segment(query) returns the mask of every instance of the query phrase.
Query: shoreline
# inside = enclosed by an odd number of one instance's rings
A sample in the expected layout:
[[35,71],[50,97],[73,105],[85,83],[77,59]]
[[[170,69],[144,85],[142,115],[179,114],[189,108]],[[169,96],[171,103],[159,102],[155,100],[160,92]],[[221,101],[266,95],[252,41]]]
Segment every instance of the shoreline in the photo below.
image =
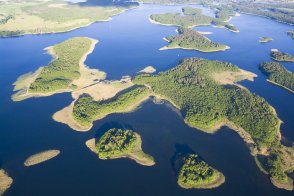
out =
[[219,175],[218,178],[211,182],[205,185],[201,185],[200,187],[200,185],[196,187],[195,185],[195,187],[191,186],[186,186],[180,183],[177,184],[182,188],[187,189],[211,189],[216,188],[222,185],[225,181],[225,176],[219,171],[215,169],[212,170],[216,171]]
[[282,88],[290,92],[290,93],[294,93],[294,91],[290,89],[275,82],[268,79],[267,78],[267,82],[268,82],[274,85]]

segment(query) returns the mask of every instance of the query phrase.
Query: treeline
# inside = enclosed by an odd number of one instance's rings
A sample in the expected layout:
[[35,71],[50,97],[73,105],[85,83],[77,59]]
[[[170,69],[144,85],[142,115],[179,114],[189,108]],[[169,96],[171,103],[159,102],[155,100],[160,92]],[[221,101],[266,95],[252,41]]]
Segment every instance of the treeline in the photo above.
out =
[[80,75],[79,70],[79,64],[81,59],[83,55],[89,51],[92,41],[88,38],[76,37],[78,38],[73,38],[66,41],[62,43],[58,44],[53,47],[54,53],[58,58],[52,61],[48,66],[44,67],[40,73],[35,81],[30,85],[29,92],[38,93],[36,92],[46,93],[51,92],[62,89],[66,89],[71,88],[71,82],[76,79],[78,79]]
[[266,75],[267,75],[269,80],[278,84],[284,87],[293,91],[294,91],[294,74],[285,68],[282,64],[275,62],[267,62],[269,63],[264,63],[260,64],[259,69]]
[[294,57],[288,53],[276,51],[277,50],[272,50],[271,52],[271,56],[274,60],[278,61],[287,62],[294,62]]
[[213,42],[196,31],[194,30],[181,27],[179,27],[178,30],[179,35],[166,37],[166,38],[169,42],[168,48],[179,47],[186,49],[192,49],[207,52],[223,50],[225,50],[227,46],[219,43]]
[[0,30],[0,37],[10,37],[23,35],[25,32],[20,30],[16,31],[5,31],[7,30],[3,31]]

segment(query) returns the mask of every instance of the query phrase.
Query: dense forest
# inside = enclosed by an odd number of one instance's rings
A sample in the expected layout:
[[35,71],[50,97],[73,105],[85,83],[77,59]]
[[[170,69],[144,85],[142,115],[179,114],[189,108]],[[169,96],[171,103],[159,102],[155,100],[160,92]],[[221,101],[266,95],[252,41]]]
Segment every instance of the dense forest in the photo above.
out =
[[29,92],[38,93],[36,92],[45,93],[52,92],[58,90],[71,88],[71,83],[74,79],[78,79],[80,75],[79,70],[79,63],[83,55],[85,55],[90,49],[92,42],[89,38],[76,37],[78,38],[73,38],[59,44],[53,46],[54,54],[57,58],[52,61],[49,65],[44,67],[34,82],[30,85]]
[[294,62],[294,58],[291,54],[283,52],[280,52],[276,50],[272,50],[271,52],[271,56],[274,60],[284,62]]
[[166,37],[166,41],[167,39],[169,42],[169,46],[168,44],[167,48],[175,48],[179,47],[185,49],[191,49],[205,52],[220,51],[224,50],[228,47],[227,46],[219,43],[213,42],[196,31],[195,30],[181,27],[179,27],[178,30],[179,35],[172,36]]
[[131,152],[138,142],[135,133],[131,130],[125,130],[113,128],[104,133],[96,145],[97,153],[100,159],[106,159],[114,156],[118,156],[125,155]]
[[294,74],[285,68],[282,64],[275,62],[269,62],[267,63],[261,63],[259,67],[262,72],[266,75],[267,75],[269,80],[290,90],[294,92]]
[[214,169],[205,162],[198,157],[198,155],[194,154],[189,154],[184,157],[182,161],[182,165],[179,172],[178,177],[178,183],[181,187],[186,188],[211,188],[216,187],[220,185],[224,182],[224,179],[219,180],[221,177],[224,178],[221,173]]

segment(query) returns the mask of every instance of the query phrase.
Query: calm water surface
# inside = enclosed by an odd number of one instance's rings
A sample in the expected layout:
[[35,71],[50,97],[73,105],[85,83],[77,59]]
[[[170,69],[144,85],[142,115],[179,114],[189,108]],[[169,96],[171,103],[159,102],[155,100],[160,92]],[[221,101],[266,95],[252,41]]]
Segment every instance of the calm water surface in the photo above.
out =
[[[225,29],[209,27],[201,27],[195,28],[202,31],[211,31],[210,39],[227,44],[232,48],[224,52],[204,53],[194,51],[174,50],[159,51],[158,49],[167,43],[161,38],[175,33],[175,27],[169,27],[151,24],[148,20],[149,14],[181,11],[181,6],[166,6],[145,5],[114,17],[111,22],[96,23],[88,27],[66,33],[42,35],[31,35],[15,38],[0,39],[0,166],[6,170],[14,180],[12,187],[8,190],[7,195],[124,195],[248,195],[293,195],[293,193],[275,188],[270,182],[268,178],[260,172],[244,143],[235,132],[227,128],[223,128],[213,136],[188,127],[172,108],[164,104],[158,105],[149,100],[133,113],[111,115],[104,119],[95,123],[91,131],[84,133],[73,131],[65,125],[53,121],[51,116],[55,112],[68,105],[72,100],[70,94],[60,94],[43,98],[35,98],[15,103],[11,101],[12,89],[12,84],[18,76],[24,73],[35,70],[39,67],[47,64],[51,59],[50,55],[45,54],[43,48],[59,43],[75,36],[86,36],[100,40],[94,51],[85,62],[88,66],[105,71],[108,79],[119,79],[124,75],[133,75],[148,65],[152,65],[159,71],[163,71],[173,67],[183,58],[190,57],[199,57],[229,61],[244,69],[254,72],[259,76],[254,82],[245,81],[241,83],[255,93],[265,98],[276,110],[283,123],[281,128],[283,136],[290,142],[294,142],[294,96],[285,90],[267,83],[265,78],[258,69],[258,64],[265,61],[270,61],[269,52],[273,48],[294,54],[293,46],[294,42],[284,33],[293,27],[256,16],[244,15],[235,18],[231,21],[239,28],[240,33],[233,33]],[[85,141],[91,138],[102,134],[109,128],[120,126],[129,127],[139,132],[143,140],[143,150],[155,158],[157,164],[153,167],[144,167],[131,160],[123,159],[103,161],[99,159],[84,146]],[[172,157],[178,152],[182,152],[189,148],[204,158],[211,165],[224,173],[226,180],[225,184],[215,190],[183,190],[176,184],[176,174],[172,166]],[[57,158],[33,167],[25,168],[22,163],[29,155],[51,148],[61,149],[61,153]],[[262,44],[258,42],[260,36],[268,36],[274,39],[272,43]],[[294,72],[294,63],[283,64],[290,70]]]

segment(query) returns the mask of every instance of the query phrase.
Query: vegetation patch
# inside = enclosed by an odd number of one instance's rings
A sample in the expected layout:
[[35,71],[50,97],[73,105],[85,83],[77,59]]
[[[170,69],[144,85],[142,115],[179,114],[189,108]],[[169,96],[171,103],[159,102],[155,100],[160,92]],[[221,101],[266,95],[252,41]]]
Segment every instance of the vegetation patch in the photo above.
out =
[[169,42],[169,45],[163,48],[161,48],[161,50],[166,49],[180,48],[185,49],[197,50],[203,52],[208,52],[223,51],[230,48],[228,46],[218,43],[212,41],[207,38],[201,34],[194,30],[180,27],[179,26],[178,31],[179,35],[166,37],[165,39]]
[[259,67],[262,72],[267,76],[269,81],[288,90],[293,93],[294,93],[294,74],[290,71],[285,68],[282,64],[275,62],[270,62],[266,63],[262,63]]
[[139,164],[147,166],[151,166],[155,164],[153,157],[143,152],[141,148],[142,142],[141,138],[139,134],[131,130],[125,130],[114,128],[109,130],[100,137],[96,145],[96,149],[95,151],[100,159],[113,159],[126,157],[134,160]]
[[206,189],[215,188],[221,185],[225,182],[225,178],[223,174],[210,166],[205,162],[199,158],[197,154],[189,154],[184,157],[182,161],[182,165],[179,172],[178,177],[178,183],[182,188],[191,189],[189,188],[202,189]]
[[294,39],[294,30],[290,31],[288,31],[287,34],[289,36],[293,39]]

